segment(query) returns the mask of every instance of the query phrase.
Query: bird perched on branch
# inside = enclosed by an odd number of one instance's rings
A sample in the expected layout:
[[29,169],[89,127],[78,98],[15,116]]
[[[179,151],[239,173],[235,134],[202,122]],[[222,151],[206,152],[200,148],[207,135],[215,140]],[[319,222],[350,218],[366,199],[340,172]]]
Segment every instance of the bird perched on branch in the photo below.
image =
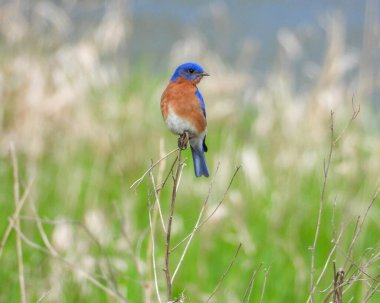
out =
[[178,143],[179,147],[183,149],[187,147],[187,141],[189,141],[193,159],[195,175],[198,177],[202,176],[209,177],[209,173],[205,157],[205,153],[208,149],[205,142],[207,125],[205,104],[202,96],[197,87],[197,85],[204,76],[209,76],[200,65],[193,63],[185,63],[177,67],[161,98],[161,111],[167,127],[172,132],[180,136]]

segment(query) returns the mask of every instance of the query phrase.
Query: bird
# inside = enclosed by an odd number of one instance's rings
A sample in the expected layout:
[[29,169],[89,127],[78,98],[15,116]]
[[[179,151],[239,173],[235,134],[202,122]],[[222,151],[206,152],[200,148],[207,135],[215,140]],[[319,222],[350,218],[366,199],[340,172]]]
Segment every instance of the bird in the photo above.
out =
[[202,78],[209,75],[199,64],[192,62],[188,62],[180,65],[176,68],[167,86],[162,95],[160,105],[163,118],[168,129],[173,133],[182,136],[188,136],[194,165],[194,170],[196,177],[204,176],[209,178],[209,172],[206,161],[205,154],[208,150],[206,143],[206,133],[207,127],[205,102],[200,92],[197,87]]

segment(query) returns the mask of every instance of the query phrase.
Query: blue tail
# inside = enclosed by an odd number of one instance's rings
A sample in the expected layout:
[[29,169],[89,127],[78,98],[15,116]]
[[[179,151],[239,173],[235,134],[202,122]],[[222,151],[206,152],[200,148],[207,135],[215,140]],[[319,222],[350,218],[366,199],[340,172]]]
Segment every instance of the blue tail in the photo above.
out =
[[198,150],[196,149],[191,146],[192,158],[193,156],[194,169],[196,177],[205,176],[205,177],[209,177],[209,173],[208,168],[206,162],[205,155],[203,150]]

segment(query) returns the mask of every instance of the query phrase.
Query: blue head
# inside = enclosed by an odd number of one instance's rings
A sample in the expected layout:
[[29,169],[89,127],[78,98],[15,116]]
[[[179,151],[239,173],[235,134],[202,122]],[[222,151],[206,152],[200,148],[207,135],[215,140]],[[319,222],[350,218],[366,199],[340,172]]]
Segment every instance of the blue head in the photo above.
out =
[[185,78],[186,79],[194,82],[197,83],[205,76],[209,76],[200,65],[195,63],[189,62],[190,63],[185,63],[177,67],[172,77],[171,76],[171,81],[176,81],[181,78]]

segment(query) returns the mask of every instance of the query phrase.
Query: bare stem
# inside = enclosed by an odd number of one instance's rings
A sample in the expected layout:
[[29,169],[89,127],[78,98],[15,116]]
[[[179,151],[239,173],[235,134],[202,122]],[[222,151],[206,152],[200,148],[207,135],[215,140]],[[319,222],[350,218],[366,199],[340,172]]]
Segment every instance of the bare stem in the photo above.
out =
[[264,263],[260,263],[260,264],[257,269],[255,269],[251,277],[250,281],[246,290],[244,294],[244,296],[242,302],[245,303],[250,301],[250,297],[252,292],[253,285],[257,274],[258,272],[261,268],[263,264]]
[[343,225],[337,239],[335,241],[334,245],[329,254],[327,258],[324,266],[321,273],[320,274],[316,282],[315,286],[316,288],[319,284],[327,269],[329,263],[335,251],[338,246],[342,235],[344,230],[344,226]]
[[169,215],[166,231],[166,238],[165,249],[166,247],[165,256],[165,269],[164,269],[166,277],[167,291],[167,297],[168,303],[172,298],[172,285],[170,269],[170,249],[171,233],[174,209],[176,199],[178,183],[180,175],[182,163],[181,162],[181,148],[178,149],[176,173],[173,179],[173,185]]
[[211,194],[211,190],[212,190],[215,179],[215,177],[219,168],[219,163],[215,172],[214,176],[210,184],[207,196],[205,200],[198,216],[198,218],[194,227],[192,231],[184,249],[180,258],[180,260],[177,265],[171,279],[171,283],[173,283],[176,275],[182,263],[190,245],[192,239],[194,235],[200,224],[202,217],[207,205],[207,203]]
[[[360,104],[356,108],[354,102],[354,98],[352,98],[352,108],[353,112],[350,120],[346,126],[334,140],[334,113],[335,112],[331,111],[331,121],[330,128],[331,132],[330,145],[327,161],[324,162],[324,173],[322,189],[320,197],[317,224],[314,240],[313,244],[311,248],[311,264],[310,287],[310,294],[307,302],[311,302],[314,303],[314,294],[318,283],[321,277],[321,275],[318,280],[315,284],[315,256],[316,248],[318,240],[322,217],[323,206],[324,202],[327,183],[332,156],[334,149],[335,145],[339,142],[346,131],[351,124],[357,117],[360,112]],[[322,272],[323,274],[326,269],[326,263],[324,268]],[[336,245],[334,249],[335,251]]]
[[315,283],[314,285],[315,271],[315,254],[320,228],[322,217],[323,204],[324,204],[326,188],[329,171],[331,161],[335,142],[334,139],[334,114],[331,110],[331,123],[330,127],[331,131],[331,136],[329,152],[328,156],[327,161],[324,162],[324,175],[322,189],[319,204],[319,209],[318,214],[317,225],[313,245],[311,249],[311,264],[310,287],[310,294],[308,302],[310,301],[313,303],[314,301]]
[[225,278],[228,274],[232,267],[238,255],[241,248],[242,244],[240,243],[232,260],[227,269],[223,274],[221,278],[211,294],[205,302],[206,303],[210,301],[220,287],[223,282]]
[[368,207],[367,208],[365,213],[361,221],[360,222],[360,217],[358,218],[357,223],[355,227],[354,235],[351,243],[349,247],[347,256],[348,256],[346,259],[343,267],[345,268],[348,262],[352,255],[353,250],[357,240],[362,230],[362,228],[365,222],[369,212],[373,205],[376,201],[380,194],[380,186],[376,191]]
[[163,302],[161,300],[161,299],[159,291],[157,275],[156,263],[155,256],[155,248],[154,231],[154,227],[152,223],[151,209],[150,211],[149,209],[149,217],[150,229],[152,245],[152,260],[154,276],[155,286],[157,298],[159,303]]
[[30,191],[33,181],[30,181],[27,186],[22,197],[17,205],[16,209],[9,222],[0,244],[0,257],[1,257],[3,250],[15,223],[15,219],[16,217],[20,218],[19,214],[26,201]]
[[236,168],[234,173],[230,180],[229,184],[222,197],[211,213],[201,222],[194,228],[192,232],[191,232],[178,243],[172,248],[171,252],[173,252],[175,250],[188,239],[206,223],[214,215],[224,201],[235,178],[240,168],[240,166]]
[[116,215],[118,216],[117,220],[118,219],[121,231],[126,241],[128,247],[127,252],[132,260],[142,282],[144,280],[143,277],[144,276],[142,267],[138,258],[134,250],[131,239],[128,233],[127,228],[124,223],[124,219],[121,211],[118,207],[116,203],[114,203],[115,211],[116,209]]
[[344,288],[340,286],[344,283],[344,276],[345,274],[343,269],[339,269],[337,273],[335,263],[334,261],[334,295],[333,302],[336,303],[342,303],[343,297],[343,293],[342,295],[343,289]]
[[[16,244],[18,264],[19,278],[21,302],[26,303],[25,279],[24,276],[23,254],[22,247],[22,242],[19,234],[17,232],[16,237]],[[11,152],[12,164],[13,168],[14,186],[14,199],[16,210],[20,204],[20,194],[19,183],[18,164],[14,144],[12,143],[10,147]],[[18,213],[14,218],[14,225],[16,229],[20,230],[20,223]]]
[[162,212],[161,207],[160,200],[158,195],[158,191],[155,182],[154,177],[152,171],[150,171],[150,175],[153,188],[155,199],[155,204],[157,205],[163,230],[166,235],[166,229]]
[[79,273],[90,282],[100,289],[101,289],[111,296],[118,299],[123,303],[127,303],[126,299],[112,289],[104,285],[96,279],[94,275],[82,269],[76,264],[69,261],[63,257],[57,254],[55,254],[47,248],[44,247],[34,242],[27,237],[15,226],[15,231],[26,244],[31,247],[45,253],[46,254],[61,261],[62,263],[75,272]]
[[268,276],[271,266],[269,266],[267,270],[265,272],[264,283],[263,281],[262,291],[260,299],[260,303],[264,302],[263,301],[264,296],[266,287],[267,280]]
[[145,173],[130,186],[130,190],[131,189],[137,190],[136,189],[143,180],[147,174],[162,161],[168,157],[175,152],[178,151],[179,148],[177,148],[168,153],[153,164],[150,167]]

